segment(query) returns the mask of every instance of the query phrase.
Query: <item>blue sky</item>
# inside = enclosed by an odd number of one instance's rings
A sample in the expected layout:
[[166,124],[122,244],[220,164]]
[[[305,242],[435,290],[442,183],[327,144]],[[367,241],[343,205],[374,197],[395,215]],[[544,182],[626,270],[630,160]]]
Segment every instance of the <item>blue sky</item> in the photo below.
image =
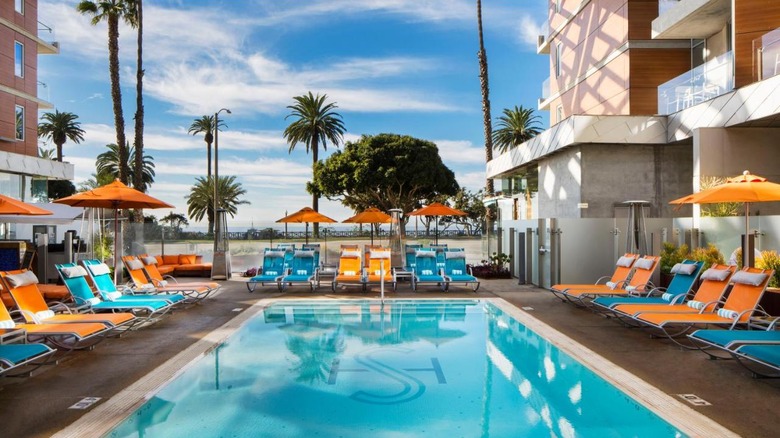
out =
[[[231,109],[232,115],[221,114],[228,127],[219,136],[219,175],[235,175],[248,192],[237,216],[229,221],[229,229],[270,226],[277,219],[311,203],[305,184],[311,177],[311,157],[300,144],[290,155],[282,133],[291,120],[284,120],[293,97],[307,92],[324,93],[337,105],[347,130],[346,140],[355,140],[361,135],[387,132],[410,135],[437,143],[444,163],[454,171],[459,184],[475,192],[483,186],[485,173],[474,0],[251,0],[245,1],[187,0],[144,0],[144,51],[145,153],[153,156],[158,176],[149,193],[178,207],[172,211],[186,215],[186,196],[196,177],[206,174],[206,154],[204,138],[186,133],[193,120],[223,108]],[[60,55],[39,56],[39,80],[48,85],[40,97],[53,103],[58,110],[76,113],[86,134],[82,144],[65,143],[65,161],[75,164],[75,184],[87,179],[94,171],[95,157],[115,140],[109,83],[105,24],[91,26],[89,18],[75,12],[76,1],[40,0],[39,19],[55,29],[55,40],[60,43]],[[504,108],[520,105],[535,108],[543,80],[549,75],[547,56],[535,54],[535,42],[546,16],[547,0],[484,0],[483,24],[490,71],[491,101],[494,122]],[[135,104],[135,32],[123,25],[120,30],[121,79],[128,139],[132,139]],[[336,201],[320,200],[320,212],[342,221],[353,213]],[[319,158],[323,159],[336,149],[331,144]],[[171,210],[147,211],[161,218]],[[544,128],[548,125],[548,113],[541,111]]]

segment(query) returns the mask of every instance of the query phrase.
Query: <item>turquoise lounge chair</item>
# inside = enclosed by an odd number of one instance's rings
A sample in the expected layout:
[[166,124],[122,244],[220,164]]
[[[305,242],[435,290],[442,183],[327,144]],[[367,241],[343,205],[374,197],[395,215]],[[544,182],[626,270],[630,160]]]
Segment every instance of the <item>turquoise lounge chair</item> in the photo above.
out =
[[672,269],[674,276],[667,288],[659,287],[652,288],[645,296],[636,296],[632,295],[621,297],[598,297],[591,302],[603,310],[611,311],[613,307],[623,304],[678,304],[683,302],[691,293],[695,282],[699,276],[703,263],[691,260],[684,260],[683,262],[675,265]]
[[713,350],[727,353],[732,357],[737,349],[745,345],[760,344],[780,344],[780,332],[777,328],[778,321],[780,321],[780,317],[777,317],[770,323],[766,329],[758,330],[735,330],[701,329],[689,334],[688,337],[697,344],[703,345],[702,351],[715,358],[723,358],[710,351]]
[[436,255],[436,251],[428,249],[416,250],[415,257],[415,265],[412,278],[412,289],[416,292],[418,284],[435,284],[441,287],[442,291],[447,289],[447,283],[441,272],[443,271],[437,268]]
[[145,313],[145,323],[156,319],[171,310],[173,303],[160,299],[151,300],[147,299],[125,299],[117,295],[115,300],[103,301],[94,294],[86,279],[88,274],[85,268],[73,263],[55,265],[57,272],[74,299],[79,311],[83,309],[96,312],[103,311],[130,311],[138,317],[138,313]]
[[286,252],[282,249],[266,249],[264,253],[262,271],[262,273],[250,278],[246,285],[250,293],[254,291],[258,285],[263,286],[267,284],[275,284],[280,291],[281,287],[280,281],[286,272],[284,268]]
[[107,265],[100,261],[92,259],[93,260],[83,260],[82,262],[94,284],[97,292],[104,301],[129,301],[133,300],[142,301],[146,300],[161,301],[165,303],[174,304],[185,303],[186,297],[180,293],[174,293],[154,295],[149,294],[133,295],[128,287],[123,289],[129,293],[119,290],[114,283]]
[[444,273],[444,277],[448,284],[457,283],[463,283],[467,286],[470,286],[475,293],[479,289],[480,284],[477,278],[473,276],[469,267],[467,267],[465,259],[466,257],[465,251],[459,250],[457,251],[448,251],[444,252],[445,260]]
[[[741,346],[734,351],[734,355],[739,361],[744,366],[756,375],[771,377],[776,377],[780,376],[780,344],[752,344]],[[752,364],[759,364],[763,369],[758,369]]]
[[[51,355],[57,351],[44,344],[2,344],[0,347],[0,375],[7,375],[12,376],[8,372],[22,368],[26,368],[25,374],[46,363],[44,359]],[[15,376],[21,374],[12,374]]]
[[282,290],[286,290],[287,287],[296,284],[307,284],[313,292],[315,284],[317,269],[314,262],[315,258],[315,251],[296,250],[293,255],[290,272],[281,278]]
[[414,267],[416,263],[415,254],[416,256],[416,251],[422,248],[422,245],[416,244],[406,244],[405,247],[404,270],[410,272],[414,272]]
[[432,250],[436,251],[436,258],[437,266],[438,270],[444,269],[446,261],[445,258],[445,252],[448,251],[448,244],[430,244],[429,246]]

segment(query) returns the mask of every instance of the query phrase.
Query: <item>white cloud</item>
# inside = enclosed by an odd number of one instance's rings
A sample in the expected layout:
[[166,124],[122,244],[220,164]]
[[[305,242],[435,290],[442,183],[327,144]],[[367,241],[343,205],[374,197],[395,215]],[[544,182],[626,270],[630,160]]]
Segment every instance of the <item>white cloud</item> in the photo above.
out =
[[445,164],[451,163],[466,164],[484,163],[484,147],[480,146],[475,146],[471,141],[463,140],[434,140],[439,149],[440,155]]
[[532,48],[535,48],[537,44],[537,39],[539,35],[547,35],[547,30],[542,28],[546,23],[542,21],[537,21],[529,14],[523,13],[520,18],[517,30],[519,39],[521,43]]

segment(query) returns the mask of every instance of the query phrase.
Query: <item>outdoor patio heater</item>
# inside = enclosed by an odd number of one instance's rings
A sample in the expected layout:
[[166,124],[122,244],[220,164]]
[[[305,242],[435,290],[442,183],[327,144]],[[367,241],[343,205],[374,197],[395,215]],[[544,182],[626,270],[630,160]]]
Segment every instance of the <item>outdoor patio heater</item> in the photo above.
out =
[[402,230],[403,224],[401,216],[403,212],[401,209],[390,209],[389,213],[391,217],[389,239],[388,243],[391,250],[391,263],[392,267],[399,267],[403,266],[403,234]]
[[227,225],[227,211],[224,209],[218,209],[215,217],[214,234],[215,232],[211,278],[213,280],[227,280],[231,278],[231,262],[229,248],[229,243]]

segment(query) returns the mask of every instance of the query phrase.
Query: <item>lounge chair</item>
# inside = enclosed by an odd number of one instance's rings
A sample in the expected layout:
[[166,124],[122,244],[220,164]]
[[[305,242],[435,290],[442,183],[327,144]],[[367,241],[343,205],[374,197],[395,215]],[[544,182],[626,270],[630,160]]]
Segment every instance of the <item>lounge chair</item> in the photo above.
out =
[[8,336],[23,335],[25,340],[35,342],[39,340],[48,342],[60,349],[69,350],[90,348],[104,339],[111,329],[101,323],[60,323],[56,324],[26,323],[19,323],[13,320],[5,305],[0,305],[0,336],[4,337]]
[[426,249],[416,250],[415,257],[415,264],[412,279],[412,288],[415,292],[419,284],[437,284],[442,290],[446,290],[447,286],[447,282],[442,274],[442,270],[437,269],[436,254],[435,250]]
[[321,245],[318,243],[304,243],[306,244],[302,244],[301,249],[304,250],[308,250],[313,251],[315,252],[314,257],[314,261],[315,267],[319,267],[320,265],[320,253]]
[[144,314],[144,322],[152,322],[172,309],[173,303],[159,299],[155,300],[151,299],[139,300],[134,299],[128,300],[117,299],[112,301],[104,301],[94,294],[87,281],[88,274],[85,268],[74,263],[54,265],[65,285],[72,295],[78,309],[85,309],[96,312],[105,311],[111,312],[122,311],[130,312],[137,316]]
[[691,260],[684,260],[672,268],[671,272],[674,276],[667,287],[656,287],[650,290],[646,296],[610,297],[597,297],[591,303],[608,312],[613,307],[622,304],[675,304],[682,303],[689,294],[691,294],[693,286],[700,274],[703,263]]
[[146,254],[142,254],[137,257],[143,264],[143,268],[150,281],[156,286],[164,287],[170,285],[183,285],[189,287],[205,287],[214,290],[218,289],[222,286],[217,282],[203,281],[180,281],[171,275],[163,275],[157,268],[157,258]]
[[771,322],[766,329],[760,330],[734,330],[712,329],[701,329],[687,335],[695,344],[703,346],[702,350],[710,356],[714,358],[723,358],[723,356],[714,353],[713,351],[728,353],[729,357],[733,357],[735,350],[744,345],[755,344],[780,344],[780,330],[775,329],[780,316]]
[[0,375],[4,375],[11,376],[10,372],[16,370],[13,376],[20,375],[19,370],[25,369],[24,374],[28,374],[34,369],[42,365],[46,364],[46,358],[55,353],[55,350],[44,344],[33,344],[21,343],[19,344],[0,344]]
[[634,319],[649,328],[667,337],[676,343],[686,348],[691,348],[690,345],[679,342],[675,338],[687,333],[692,328],[698,326],[728,326],[732,328],[748,323],[753,313],[757,311],[758,304],[774,271],[747,267],[732,276],[733,287],[722,306],[714,309],[709,303],[703,303],[700,313],[657,313],[647,312],[639,313]]
[[[780,344],[749,344],[741,346],[734,351],[734,357],[738,359],[740,363],[756,375],[771,377],[776,377],[780,376]],[[753,366],[753,364],[757,364],[761,366],[761,370]]]
[[[614,305],[610,308],[616,315],[631,321],[639,314],[645,312],[684,313],[696,313],[703,309],[710,310],[721,300],[726,291],[736,267],[725,265],[714,264],[700,275],[700,284],[692,298],[684,303],[671,302],[658,304],[646,303],[635,304],[631,303]],[[707,307],[704,303],[710,303]]]
[[263,286],[270,284],[276,285],[277,289],[281,290],[280,280],[286,272],[284,268],[285,260],[285,251],[282,249],[265,249],[263,257],[263,261],[262,272],[250,278],[247,283],[247,288],[250,293],[254,291],[258,285]]
[[416,261],[415,256],[417,250],[422,249],[422,245],[416,244],[405,244],[404,265],[404,270],[409,272],[413,272]]
[[448,244],[430,244],[428,247],[436,252],[436,260],[438,270],[443,270],[446,262],[445,257],[445,252],[448,251]]
[[635,254],[627,253],[617,260],[615,270],[611,276],[603,276],[598,278],[593,285],[589,284],[558,284],[554,285],[549,289],[552,293],[563,301],[567,300],[562,294],[571,289],[580,289],[602,284],[610,286],[613,288],[622,287],[622,284],[627,281],[631,272],[634,262],[640,257]]
[[475,293],[478,289],[480,284],[478,279],[472,275],[470,267],[467,267],[465,259],[465,251],[444,251],[445,258],[444,275],[445,280],[448,284],[448,288],[453,283],[464,283],[464,285],[471,287]]
[[332,283],[332,290],[335,292],[338,285],[348,286],[351,285],[364,287],[365,285],[361,251],[356,247],[353,249],[342,249],[340,254],[338,266],[336,274]]
[[391,249],[382,247],[374,247],[369,252],[365,278],[365,284],[379,284],[384,283],[392,286],[394,291],[396,288],[396,283],[391,264]]
[[114,283],[108,266],[98,260],[83,260],[82,262],[94,285],[96,291],[104,301],[162,301],[165,303],[174,304],[185,303],[186,297],[180,293],[169,293],[156,295],[152,294],[146,294],[134,295],[132,290],[128,287],[119,290]]
[[142,262],[136,256],[123,256],[122,261],[131,279],[133,293],[148,294],[163,294],[178,293],[186,296],[187,300],[191,302],[201,301],[215,290],[202,286],[191,286],[183,283],[174,285],[158,286],[148,279]]
[[617,285],[605,284],[592,285],[586,288],[570,288],[561,292],[561,295],[574,304],[581,306],[588,306],[593,299],[600,296],[626,296],[633,295],[642,296],[647,294],[654,286],[651,282],[651,278],[658,265],[660,258],[656,256],[645,256],[633,262],[633,273],[628,282],[621,282]]
[[312,292],[314,290],[316,279],[317,269],[314,263],[315,251],[296,250],[293,255],[290,272],[281,278],[282,290],[286,290],[287,287],[296,284],[308,284]]
[[[46,324],[71,323],[100,323],[112,329],[126,329],[136,323],[136,317],[131,313],[74,313],[71,308],[61,303],[54,303],[50,308],[37,288],[38,279],[32,271],[22,270],[0,272],[3,285],[9,291],[22,315],[27,323]],[[64,312],[58,314],[54,311]]]

